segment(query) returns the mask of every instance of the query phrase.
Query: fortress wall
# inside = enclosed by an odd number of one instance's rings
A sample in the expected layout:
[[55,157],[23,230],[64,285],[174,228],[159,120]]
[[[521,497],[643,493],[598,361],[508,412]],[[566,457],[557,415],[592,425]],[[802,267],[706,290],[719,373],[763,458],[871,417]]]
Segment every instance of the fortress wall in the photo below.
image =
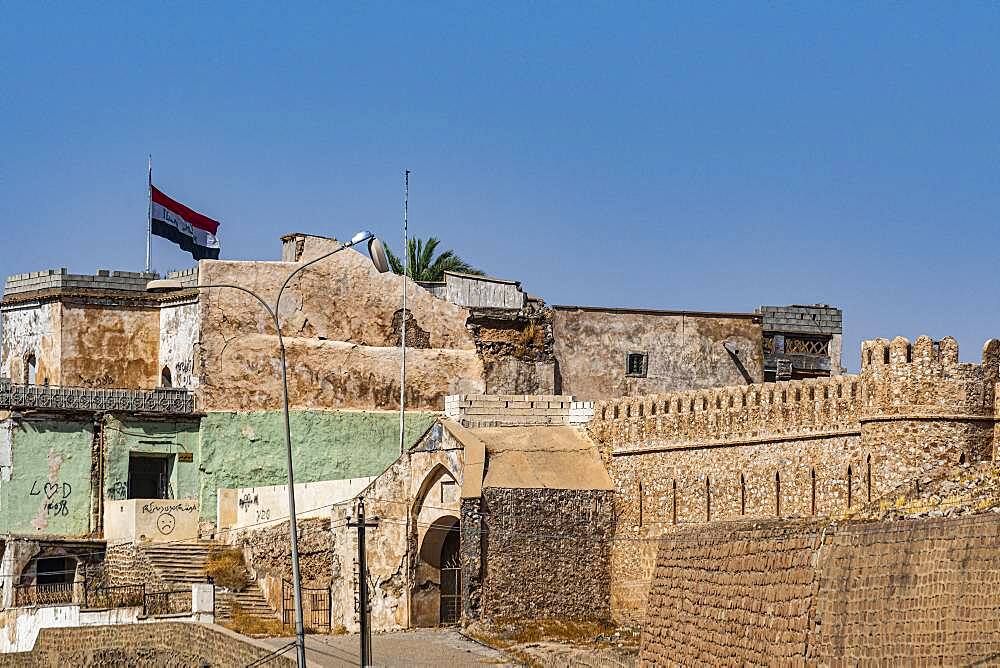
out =
[[913,344],[901,337],[864,342],[862,350],[863,368],[859,375],[682,392],[596,403],[588,430],[600,447],[616,487],[616,540],[612,553],[612,610],[617,619],[642,621],[654,558],[649,540],[688,525],[719,521],[798,517],[836,517],[855,507],[907,485],[924,473],[939,466],[989,459],[993,454],[996,390],[1000,342],[991,339],[984,348],[982,364],[960,363],[954,338],[936,342],[922,336]]

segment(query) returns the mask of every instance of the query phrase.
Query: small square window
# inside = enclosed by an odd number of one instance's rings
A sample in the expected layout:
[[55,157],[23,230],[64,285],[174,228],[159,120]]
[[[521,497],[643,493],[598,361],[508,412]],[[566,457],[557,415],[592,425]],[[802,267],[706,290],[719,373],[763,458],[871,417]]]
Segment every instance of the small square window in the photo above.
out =
[[626,376],[635,377],[645,377],[647,374],[648,360],[648,354],[644,352],[629,352],[626,357]]

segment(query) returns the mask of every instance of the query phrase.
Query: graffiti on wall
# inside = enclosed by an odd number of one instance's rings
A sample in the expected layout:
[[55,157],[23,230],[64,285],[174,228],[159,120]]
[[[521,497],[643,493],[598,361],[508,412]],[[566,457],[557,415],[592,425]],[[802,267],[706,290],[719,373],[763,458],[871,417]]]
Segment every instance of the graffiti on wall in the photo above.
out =
[[44,497],[44,504],[45,510],[49,516],[68,516],[69,512],[68,502],[72,492],[72,485],[67,482],[52,482],[44,480],[34,480],[28,496]]
[[198,504],[191,502],[181,502],[169,504],[150,502],[143,505],[139,511],[144,515],[155,515],[155,526],[160,534],[166,536],[171,535],[178,525],[177,515],[198,515]]

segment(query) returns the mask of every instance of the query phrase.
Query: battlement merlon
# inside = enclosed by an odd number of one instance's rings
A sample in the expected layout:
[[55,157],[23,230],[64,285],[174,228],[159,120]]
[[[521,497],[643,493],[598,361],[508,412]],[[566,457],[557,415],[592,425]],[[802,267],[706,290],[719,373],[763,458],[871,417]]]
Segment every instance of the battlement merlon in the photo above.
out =
[[867,422],[929,421],[964,423],[992,422],[996,413],[996,388],[1000,371],[1000,341],[992,339],[984,345],[983,364],[959,363],[957,342],[949,337],[937,342],[921,336],[912,347],[907,339],[898,337],[891,342],[883,338],[865,342],[862,347],[863,369],[861,374],[705,389],[596,402],[590,428],[595,438],[607,444],[653,446],[679,446],[795,439],[856,432]]

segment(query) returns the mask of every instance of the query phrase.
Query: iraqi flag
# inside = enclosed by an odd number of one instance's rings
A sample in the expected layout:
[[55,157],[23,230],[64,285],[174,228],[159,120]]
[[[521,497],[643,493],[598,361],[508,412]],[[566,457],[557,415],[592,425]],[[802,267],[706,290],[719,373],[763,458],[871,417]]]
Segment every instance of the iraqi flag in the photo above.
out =
[[172,199],[150,184],[151,205],[150,212],[152,234],[170,240],[186,251],[190,252],[195,260],[208,259],[218,259],[220,251],[220,245],[217,236],[219,222],[205,216]]

